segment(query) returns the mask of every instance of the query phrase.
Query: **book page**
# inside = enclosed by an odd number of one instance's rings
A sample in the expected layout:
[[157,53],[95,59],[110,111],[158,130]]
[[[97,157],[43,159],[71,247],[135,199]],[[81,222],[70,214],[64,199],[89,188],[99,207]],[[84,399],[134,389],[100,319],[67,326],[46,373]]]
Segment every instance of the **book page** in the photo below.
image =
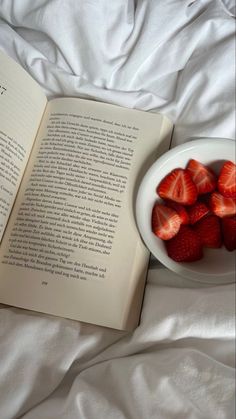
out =
[[0,52],[0,242],[10,214],[16,195],[24,170],[28,160],[35,137],[44,111],[46,106],[47,100],[42,90],[30,76],[15,62],[7,56]]
[[149,254],[141,240],[135,223],[134,210],[135,199],[138,185],[147,167],[156,159],[157,155],[168,149],[172,125],[162,116],[79,99],[57,99],[49,103],[32,153],[31,162],[27,169],[3,242],[0,254],[1,271],[0,280],[0,295],[2,300],[11,304],[84,321],[117,328],[124,328],[137,322],[141,303]]

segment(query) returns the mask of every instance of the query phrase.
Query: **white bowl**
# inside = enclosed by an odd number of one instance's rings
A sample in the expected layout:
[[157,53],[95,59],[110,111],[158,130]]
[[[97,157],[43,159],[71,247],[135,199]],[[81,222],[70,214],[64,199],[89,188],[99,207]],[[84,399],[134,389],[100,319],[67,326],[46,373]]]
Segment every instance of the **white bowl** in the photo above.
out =
[[150,168],[147,172],[142,181],[139,188],[136,201],[136,218],[139,231],[147,247],[154,256],[165,266],[176,273],[184,277],[202,282],[217,284],[230,283],[235,281],[235,252],[228,252],[224,246],[219,249],[208,249],[204,248],[204,256],[200,261],[185,263],[179,263],[168,257],[163,241],[154,235],[151,229],[151,216],[154,203],[159,200],[161,201],[156,192],[156,188],[160,181],[173,169],[179,167],[185,168],[188,162],[192,158],[198,160],[212,168],[217,174],[224,161],[228,160],[235,161],[235,143],[233,140],[218,138],[203,138],[187,142],[170,150],[160,157]]

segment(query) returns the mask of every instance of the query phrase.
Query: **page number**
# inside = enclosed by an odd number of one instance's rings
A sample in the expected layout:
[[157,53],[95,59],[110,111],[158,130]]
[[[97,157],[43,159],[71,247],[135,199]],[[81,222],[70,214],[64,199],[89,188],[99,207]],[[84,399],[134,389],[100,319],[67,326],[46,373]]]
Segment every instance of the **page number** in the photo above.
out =
[[41,285],[45,286],[49,284],[47,283],[49,282],[43,281],[42,280]]

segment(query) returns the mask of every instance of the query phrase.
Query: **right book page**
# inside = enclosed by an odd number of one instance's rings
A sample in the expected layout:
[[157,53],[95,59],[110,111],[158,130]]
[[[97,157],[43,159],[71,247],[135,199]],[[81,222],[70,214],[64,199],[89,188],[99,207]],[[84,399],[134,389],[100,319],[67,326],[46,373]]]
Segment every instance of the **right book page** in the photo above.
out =
[[0,279],[2,302],[61,316],[121,329],[132,328],[137,324],[142,297],[149,254],[141,240],[135,223],[134,208],[137,189],[140,181],[146,170],[157,157],[169,148],[172,124],[163,116],[80,99],[57,99],[49,102],[15,205],[0,251],[1,270]]

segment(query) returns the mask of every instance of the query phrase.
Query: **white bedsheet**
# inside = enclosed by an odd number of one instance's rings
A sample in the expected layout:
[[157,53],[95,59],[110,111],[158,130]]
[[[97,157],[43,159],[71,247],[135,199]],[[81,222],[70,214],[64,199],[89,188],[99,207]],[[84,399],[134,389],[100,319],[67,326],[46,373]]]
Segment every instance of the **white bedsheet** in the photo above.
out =
[[[235,285],[212,286],[192,282],[177,276],[154,263],[150,267],[140,326],[132,333],[126,333],[17,309],[2,306],[0,310],[0,419],[148,419],[234,419]],[[204,0],[151,0],[0,0],[0,48],[21,64],[41,85],[49,97],[61,95],[93,98],[129,107],[166,113],[175,123],[174,144],[183,143],[187,138],[203,136],[235,138],[235,105],[234,98],[235,76],[234,58],[235,40],[235,0],[216,1]]]

